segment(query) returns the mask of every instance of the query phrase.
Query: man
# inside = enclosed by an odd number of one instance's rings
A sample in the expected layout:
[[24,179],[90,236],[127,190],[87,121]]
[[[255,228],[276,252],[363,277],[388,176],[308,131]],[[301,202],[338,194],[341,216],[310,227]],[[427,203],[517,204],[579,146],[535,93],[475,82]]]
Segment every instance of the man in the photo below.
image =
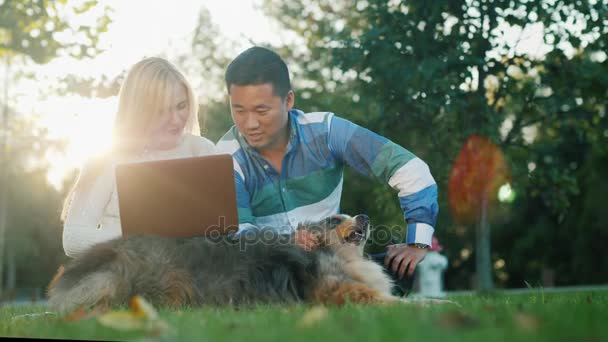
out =
[[[299,222],[321,219],[338,213],[343,183],[343,166],[348,165],[361,174],[379,179],[399,191],[399,200],[408,225],[406,243],[389,246],[384,264],[401,279],[405,273],[412,276],[416,266],[424,257],[431,242],[438,209],[436,184],[426,164],[410,152],[381,136],[328,112],[305,113],[294,109],[295,94],[291,88],[287,65],[276,53],[261,47],[253,47],[239,54],[228,66],[225,75],[234,125],[216,144],[219,151],[233,154],[239,218],[239,232],[256,227],[272,227],[292,234]],[[294,236],[297,243],[307,249],[314,248],[317,242],[313,234],[297,231]]]

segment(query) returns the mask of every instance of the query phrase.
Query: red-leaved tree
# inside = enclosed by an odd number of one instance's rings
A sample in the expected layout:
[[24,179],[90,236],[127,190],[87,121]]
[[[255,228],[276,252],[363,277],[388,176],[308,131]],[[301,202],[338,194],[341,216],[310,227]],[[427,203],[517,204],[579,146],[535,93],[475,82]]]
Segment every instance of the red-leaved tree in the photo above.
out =
[[478,290],[488,290],[493,288],[490,248],[490,224],[488,214],[490,209],[497,199],[497,195],[499,188],[510,180],[510,173],[500,148],[486,137],[478,135],[471,135],[464,143],[451,170],[448,186],[448,202],[455,221],[467,225],[476,225],[476,262],[477,284]]

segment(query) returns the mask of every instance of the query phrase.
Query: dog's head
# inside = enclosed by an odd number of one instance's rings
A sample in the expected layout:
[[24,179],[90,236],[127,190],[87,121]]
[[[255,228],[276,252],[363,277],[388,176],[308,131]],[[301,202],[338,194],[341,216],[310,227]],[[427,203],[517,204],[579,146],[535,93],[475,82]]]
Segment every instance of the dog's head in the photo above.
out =
[[363,248],[370,235],[370,231],[369,218],[365,215],[358,215],[353,217],[342,214],[337,214],[329,217],[321,221],[309,223],[300,224],[298,228],[312,232],[319,240],[321,246],[332,249],[353,248],[363,253]]

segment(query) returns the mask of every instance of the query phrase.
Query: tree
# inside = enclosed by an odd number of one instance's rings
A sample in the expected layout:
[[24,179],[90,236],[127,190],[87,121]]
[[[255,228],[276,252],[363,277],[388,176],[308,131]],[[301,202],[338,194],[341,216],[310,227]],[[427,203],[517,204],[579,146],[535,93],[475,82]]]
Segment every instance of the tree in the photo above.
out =
[[175,57],[175,62],[187,76],[199,96],[199,119],[202,134],[214,142],[218,140],[232,124],[224,83],[224,71],[235,52],[236,43],[229,38],[222,35],[218,27],[212,20],[209,11],[204,7],[200,10],[195,30],[190,43],[191,51],[187,54]]
[[501,186],[509,182],[509,170],[506,165],[502,151],[485,137],[477,135],[471,135],[465,142],[452,167],[448,184],[448,200],[454,221],[476,227],[476,268],[479,290],[489,290],[493,288],[491,257],[490,252],[490,217],[497,201],[497,195]]
[[[0,145],[0,209],[0,291],[2,293],[4,257],[4,235],[6,230],[8,193],[11,166],[10,151],[14,146],[9,128],[14,120],[10,116],[10,91],[11,73],[14,63],[22,63],[28,59],[36,63],[45,63],[59,55],[68,55],[79,58],[95,55],[98,51],[96,44],[99,34],[105,31],[109,22],[109,8],[100,5],[94,0],[85,0],[76,5],[74,1],[61,0],[57,1],[45,0],[35,1],[17,0],[13,1],[3,1],[0,5],[0,57],[4,59],[4,89],[2,121],[2,131]],[[88,12],[97,12],[96,21],[90,25],[72,24],[67,18],[81,16]]]
[[45,129],[38,127],[33,119],[16,118],[11,121],[11,147],[8,151],[6,168],[8,181],[5,190],[8,196],[5,239],[6,273],[6,290],[11,291],[17,287],[40,288],[47,284],[57,266],[66,259],[61,246],[61,225],[59,221],[59,214],[64,194],[51,186],[46,178],[50,164],[45,157],[49,151],[62,149],[62,142],[54,140],[48,137]]
[[[460,1],[400,1],[370,0],[357,2],[328,0],[291,2],[265,0],[265,11],[303,39],[303,43],[290,46],[301,78],[316,81],[299,89],[301,94],[309,91],[318,104],[331,104],[322,109],[339,112],[407,147],[427,161],[440,187],[440,208],[447,208],[445,191],[450,168],[465,138],[472,134],[482,134],[500,146],[513,170],[513,186],[520,195],[510,210],[513,217],[526,211],[518,206],[536,193],[544,198],[542,209],[549,225],[564,221],[571,213],[572,200],[579,195],[578,179],[570,166],[574,156],[561,154],[564,150],[561,140],[571,140],[558,132],[578,129],[577,138],[583,145],[603,140],[608,83],[605,76],[608,66],[606,59],[608,25],[604,19],[608,13],[608,1],[506,1],[498,0]],[[455,242],[453,248],[446,244],[451,259],[463,264],[469,233],[453,222],[446,210],[440,210],[437,235]],[[367,206],[393,208],[394,198],[379,196],[359,207],[346,196],[346,204],[366,210]],[[544,43],[542,54],[522,49],[522,42],[535,31]],[[591,158],[589,151],[578,151],[577,160]],[[504,32],[520,32],[511,40]],[[556,153],[547,160],[546,151]],[[380,220],[390,221],[394,219],[380,216]],[[551,160],[548,166],[538,161]],[[392,209],[385,212],[396,216]],[[536,164],[537,171],[529,171]]]
[[[100,51],[96,46],[99,34],[105,32],[110,21],[109,15],[110,9],[106,6],[100,6],[96,0],[85,0],[76,5],[76,1],[61,0],[57,1],[45,0],[36,1],[15,0],[11,1],[3,1],[0,5],[0,56],[17,55],[27,56],[37,63],[45,63],[59,54],[67,54],[77,58],[92,57]],[[98,14],[95,22],[90,25],[82,25],[72,24],[66,19],[80,16],[95,10]]]

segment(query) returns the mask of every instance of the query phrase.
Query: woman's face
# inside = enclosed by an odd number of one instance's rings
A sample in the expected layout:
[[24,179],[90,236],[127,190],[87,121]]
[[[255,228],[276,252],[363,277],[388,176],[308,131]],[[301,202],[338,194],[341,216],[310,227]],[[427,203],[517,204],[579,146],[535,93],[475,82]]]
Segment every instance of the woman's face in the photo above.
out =
[[147,148],[161,150],[174,148],[179,142],[181,138],[190,113],[188,94],[184,86],[179,86],[174,88],[169,107],[162,109],[157,121],[152,125],[147,146]]

